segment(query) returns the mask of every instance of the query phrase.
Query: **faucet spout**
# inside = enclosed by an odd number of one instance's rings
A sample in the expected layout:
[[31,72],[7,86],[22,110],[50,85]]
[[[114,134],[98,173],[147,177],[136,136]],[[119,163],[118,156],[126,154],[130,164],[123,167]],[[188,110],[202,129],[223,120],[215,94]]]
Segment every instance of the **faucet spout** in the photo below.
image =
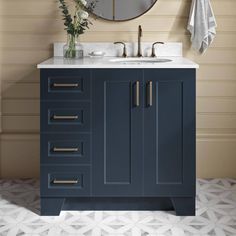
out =
[[143,34],[142,32],[142,28],[141,25],[139,25],[138,30],[138,50],[137,57],[142,57],[141,46],[141,38]]

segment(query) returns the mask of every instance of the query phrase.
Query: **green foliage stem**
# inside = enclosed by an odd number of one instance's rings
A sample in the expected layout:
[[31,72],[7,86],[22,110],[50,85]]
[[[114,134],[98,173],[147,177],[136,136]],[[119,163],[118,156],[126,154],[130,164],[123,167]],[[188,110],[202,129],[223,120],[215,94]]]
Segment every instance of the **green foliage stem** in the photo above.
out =
[[58,0],[60,4],[59,8],[60,8],[63,15],[63,17],[65,28],[68,34],[72,35],[77,36],[84,33],[85,30],[89,28],[89,24],[92,24],[90,20],[88,19],[80,19],[77,15],[78,12],[81,11],[92,12],[95,6],[95,3],[93,2],[86,8],[81,2],[80,0],[73,0],[75,4],[75,13],[73,17],[71,15],[69,12],[68,7],[65,0]]

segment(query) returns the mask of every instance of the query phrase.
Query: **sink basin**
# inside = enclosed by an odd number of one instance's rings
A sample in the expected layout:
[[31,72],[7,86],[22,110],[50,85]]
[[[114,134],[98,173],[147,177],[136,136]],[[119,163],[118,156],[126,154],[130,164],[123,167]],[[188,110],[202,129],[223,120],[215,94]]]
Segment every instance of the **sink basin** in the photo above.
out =
[[111,59],[110,62],[123,63],[133,63],[137,64],[142,63],[163,63],[170,62],[173,60],[162,58],[144,58],[140,57],[142,58],[119,58]]

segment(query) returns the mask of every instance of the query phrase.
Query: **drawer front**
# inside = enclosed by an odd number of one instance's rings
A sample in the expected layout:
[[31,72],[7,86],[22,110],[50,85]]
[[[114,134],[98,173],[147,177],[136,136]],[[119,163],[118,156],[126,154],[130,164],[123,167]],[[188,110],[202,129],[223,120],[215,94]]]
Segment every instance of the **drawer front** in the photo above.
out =
[[60,133],[58,134],[41,134],[41,163],[44,164],[90,164],[90,134],[76,134]]
[[45,102],[41,101],[41,132],[90,132],[90,102]]
[[41,189],[41,196],[44,197],[67,197],[86,196],[90,196],[91,191],[90,186],[90,167],[88,166],[41,166],[41,183],[40,181]]
[[41,69],[41,100],[68,100],[83,99],[87,100],[90,99],[90,74],[89,70],[76,70],[56,69]]

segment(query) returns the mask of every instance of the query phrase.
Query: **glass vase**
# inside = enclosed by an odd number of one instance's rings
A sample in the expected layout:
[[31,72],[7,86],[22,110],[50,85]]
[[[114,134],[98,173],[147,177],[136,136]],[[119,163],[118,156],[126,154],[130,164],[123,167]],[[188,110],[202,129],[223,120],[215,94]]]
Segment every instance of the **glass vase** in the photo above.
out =
[[64,58],[70,59],[83,58],[83,48],[81,44],[79,43],[78,42],[78,36],[73,35],[69,34],[68,34],[67,38],[67,42],[64,46],[63,48],[63,52]]

